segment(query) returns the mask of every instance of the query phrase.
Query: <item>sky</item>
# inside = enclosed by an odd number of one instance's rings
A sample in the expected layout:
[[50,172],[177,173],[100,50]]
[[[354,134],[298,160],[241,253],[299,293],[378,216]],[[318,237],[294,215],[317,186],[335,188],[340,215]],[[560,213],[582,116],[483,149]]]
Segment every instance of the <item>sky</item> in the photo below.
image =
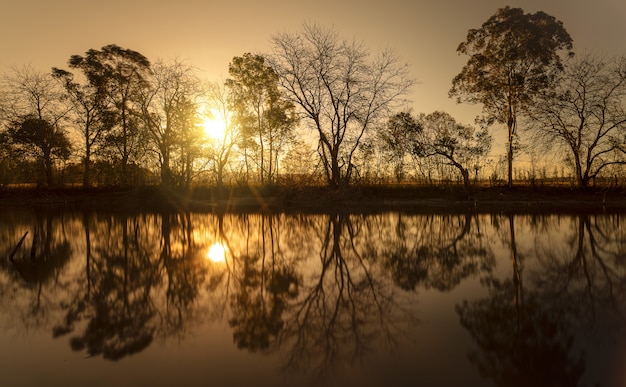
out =
[[197,68],[201,77],[215,82],[228,78],[228,65],[233,57],[249,52],[262,54],[270,51],[272,35],[283,32],[295,33],[301,31],[303,23],[313,23],[333,28],[343,37],[363,42],[374,53],[388,47],[394,49],[402,61],[410,65],[412,75],[418,82],[408,97],[412,101],[409,107],[416,114],[444,110],[461,122],[471,124],[480,112],[480,106],[457,103],[448,97],[451,81],[467,61],[467,57],[456,53],[457,45],[464,40],[469,29],[478,28],[498,9],[507,6],[522,8],[526,12],[544,11],[561,21],[573,39],[575,52],[594,52],[609,56],[626,54],[626,2],[622,0],[408,0],[318,0],[314,1],[254,0],[176,0],[172,1],[154,0],[0,0],[0,72],[9,72],[12,66],[29,66],[47,72],[53,67],[67,68],[69,56],[112,44],[140,52],[151,61],[176,58]]

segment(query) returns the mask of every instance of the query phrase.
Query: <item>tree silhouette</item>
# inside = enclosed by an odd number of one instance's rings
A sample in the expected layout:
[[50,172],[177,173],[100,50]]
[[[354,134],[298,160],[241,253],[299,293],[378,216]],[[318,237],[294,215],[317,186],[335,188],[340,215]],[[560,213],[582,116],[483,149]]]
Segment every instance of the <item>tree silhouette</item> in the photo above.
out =
[[35,158],[41,166],[42,174],[45,178],[42,183],[49,187],[54,185],[53,172],[55,159],[65,160],[69,159],[71,146],[70,141],[66,134],[59,128],[47,121],[31,115],[14,122],[9,131],[12,141],[20,146],[23,152]]
[[88,50],[84,56],[78,55],[72,55],[69,61],[70,67],[81,69],[90,85],[98,91],[95,92],[103,95],[111,109],[115,114],[115,125],[107,133],[105,141],[113,156],[119,160],[121,168],[121,184],[126,185],[130,184],[128,167],[131,162],[137,161],[141,147],[140,134],[140,92],[148,87],[147,79],[150,68],[150,63],[148,59],[138,52],[120,47],[114,44],[103,46],[100,50],[92,49]]
[[[82,138],[83,156],[83,187],[90,187],[92,183],[92,160],[93,156],[103,144],[105,135],[114,125],[115,115],[110,106],[103,91],[102,85],[86,82],[82,84],[75,80],[74,74],[65,70],[53,68],[52,73],[54,77],[60,81],[65,90],[66,96],[72,108],[67,117],[77,126],[77,130]],[[82,62],[74,66],[70,61],[70,67],[74,68],[85,69],[86,63]]]
[[153,340],[156,328],[154,324],[155,309],[150,300],[151,290],[158,282],[156,267],[150,260],[149,245],[139,231],[139,223],[129,221],[128,217],[121,217],[118,221],[108,225],[109,232],[113,234],[106,238],[90,254],[88,270],[90,288],[86,296],[78,297],[73,306],[69,308],[64,324],[55,328],[54,335],[59,336],[73,331],[75,322],[85,318],[89,320],[83,333],[71,336],[70,345],[74,351],[86,350],[90,356],[101,355],[108,360],[117,360],[145,349]]
[[161,184],[166,187],[182,186],[188,189],[191,182],[188,178],[195,173],[187,169],[191,166],[186,162],[188,157],[194,159],[198,157],[197,143],[202,141],[203,135],[197,119],[198,104],[196,101],[201,93],[199,83],[192,67],[178,61],[173,61],[169,63],[159,61],[151,66],[150,85],[139,90],[141,103],[141,118],[146,127],[155,154],[160,168]]
[[[435,216],[423,217],[418,227],[411,227],[410,218],[400,216],[395,227],[397,239],[385,244],[386,248],[382,252],[385,267],[389,269],[395,283],[404,290],[414,290],[419,285],[444,291],[452,289],[468,276],[490,271],[494,264],[494,257],[479,229],[478,219],[469,214],[455,216]],[[407,233],[408,228],[421,231],[415,233]],[[475,225],[476,230],[471,226],[474,219]]]
[[395,106],[415,83],[407,77],[407,67],[399,63],[397,56],[389,51],[381,53],[378,57],[371,59],[368,51],[362,45],[340,38],[334,30],[305,24],[300,34],[277,34],[272,38],[274,51],[271,61],[289,100],[300,109],[300,113],[318,136],[318,148],[329,186],[336,188],[348,184],[354,171],[353,157],[363,139]]
[[453,80],[449,96],[456,96],[459,102],[482,103],[487,123],[499,122],[506,124],[508,132],[507,141],[508,185],[512,187],[513,177],[513,143],[517,134],[518,115],[531,104],[535,95],[542,90],[550,87],[556,75],[562,68],[560,50],[572,50],[572,40],[560,21],[543,12],[526,15],[522,9],[507,7],[499,9],[480,28],[469,30],[465,41],[459,44],[457,51],[470,57],[461,71]]

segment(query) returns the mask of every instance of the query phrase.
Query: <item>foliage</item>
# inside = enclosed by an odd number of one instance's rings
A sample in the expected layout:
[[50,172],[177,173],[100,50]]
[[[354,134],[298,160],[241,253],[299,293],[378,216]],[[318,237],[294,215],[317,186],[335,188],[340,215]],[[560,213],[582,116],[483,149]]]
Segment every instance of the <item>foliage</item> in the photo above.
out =
[[230,77],[225,84],[230,91],[230,108],[233,112],[241,130],[240,147],[244,149],[246,160],[246,173],[251,169],[247,159],[249,150],[256,156],[255,162],[258,166],[259,180],[262,185],[266,181],[273,182],[278,169],[279,155],[291,136],[297,120],[295,116],[293,103],[285,99],[279,89],[279,80],[278,75],[271,66],[266,63],[264,56],[246,53],[241,57],[234,57],[229,66]]
[[105,139],[109,157],[119,160],[121,168],[120,181],[122,185],[130,184],[129,164],[140,161],[143,143],[140,122],[140,99],[141,91],[148,87],[147,78],[150,72],[150,63],[148,59],[137,51],[122,48],[113,44],[105,46],[101,50],[91,49],[86,52],[84,56],[72,55],[69,61],[70,67],[81,69],[88,81],[97,91],[103,95],[115,115],[115,124],[107,134]]
[[416,119],[409,113],[405,112],[399,113],[390,118],[386,129],[379,134],[386,146],[393,154],[397,162],[401,162],[407,153],[415,157],[436,159],[457,169],[463,177],[464,187],[469,189],[469,172],[472,168],[479,169],[481,158],[488,154],[491,146],[492,140],[486,127],[476,132],[474,127],[457,123],[453,117],[445,112],[438,111],[427,115],[422,114]]
[[[57,68],[52,68],[52,74],[63,86],[65,90],[65,99],[70,107],[67,118],[74,125],[82,140],[83,154],[83,187],[87,188],[92,185],[91,167],[93,155],[103,146],[104,138],[115,124],[115,113],[107,102],[106,97],[101,88],[96,85],[85,82],[81,83],[76,81],[73,73]],[[70,67],[86,71],[86,63],[74,64],[70,63]]]
[[69,139],[63,131],[48,121],[32,116],[26,116],[22,120],[14,122],[8,132],[13,142],[27,155],[32,157],[40,163],[42,172],[41,176],[45,176],[45,180],[40,180],[37,182],[50,186],[54,185],[53,176],[54,159],[65,160],[69,159],[71,146]]
[[466,40],[458,45],[457,52],[470,56],[468,62],[453,80],[449,96],[456,96],[459,102],[481,103],[488,123],[506,123],[508,131],[508,158],[509,168],[508,185],[512,185],[513,142],[517,134],[517,117],[532,101],[534,96],[552,85],[555,78],[562,67],[560,51],[572,49],[572,40],[560,21],[543,12],[525,14],[522,9],[507,7],[498,10],[480,28],[469,30]]

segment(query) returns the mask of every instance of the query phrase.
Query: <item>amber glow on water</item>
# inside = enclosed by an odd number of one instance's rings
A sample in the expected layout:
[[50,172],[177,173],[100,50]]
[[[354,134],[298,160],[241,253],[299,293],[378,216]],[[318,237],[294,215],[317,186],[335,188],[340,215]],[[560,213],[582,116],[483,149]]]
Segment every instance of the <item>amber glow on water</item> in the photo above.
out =
[[209,260],[216,263],[220,263],[225,261],[226,249],[219,243],[215,243],[209,247],[206,257]]

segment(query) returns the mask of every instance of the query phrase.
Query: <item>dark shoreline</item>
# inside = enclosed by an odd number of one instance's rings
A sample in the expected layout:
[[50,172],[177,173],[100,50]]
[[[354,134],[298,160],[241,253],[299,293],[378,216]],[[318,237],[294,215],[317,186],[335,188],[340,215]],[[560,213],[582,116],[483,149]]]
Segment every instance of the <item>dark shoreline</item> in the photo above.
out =
[[30,207],[37,208],[70,208],[74,209],[159,211],[176,210],[227,212],[320,213],[371,213],[391,211],[400,211],[418,213],[466,212],[485,213],[555,213],[590,212],[626,213],[626,190],[619,188],[598,188],[578,189],[562,187],[485,187],[474,188],[468,192],[457,186],[448,187],[384,186],[358,186],[340,190],[333,190],[323,187],[311,187],[289,188],[273,186],[260,188],[238,188],[219,191],[214,188],[199,188],[189,193],[177,192],[156,187],[125,189],[96,188],[92,189],[72,188],[55,189],[9,188],[0,189],[0,208]]

